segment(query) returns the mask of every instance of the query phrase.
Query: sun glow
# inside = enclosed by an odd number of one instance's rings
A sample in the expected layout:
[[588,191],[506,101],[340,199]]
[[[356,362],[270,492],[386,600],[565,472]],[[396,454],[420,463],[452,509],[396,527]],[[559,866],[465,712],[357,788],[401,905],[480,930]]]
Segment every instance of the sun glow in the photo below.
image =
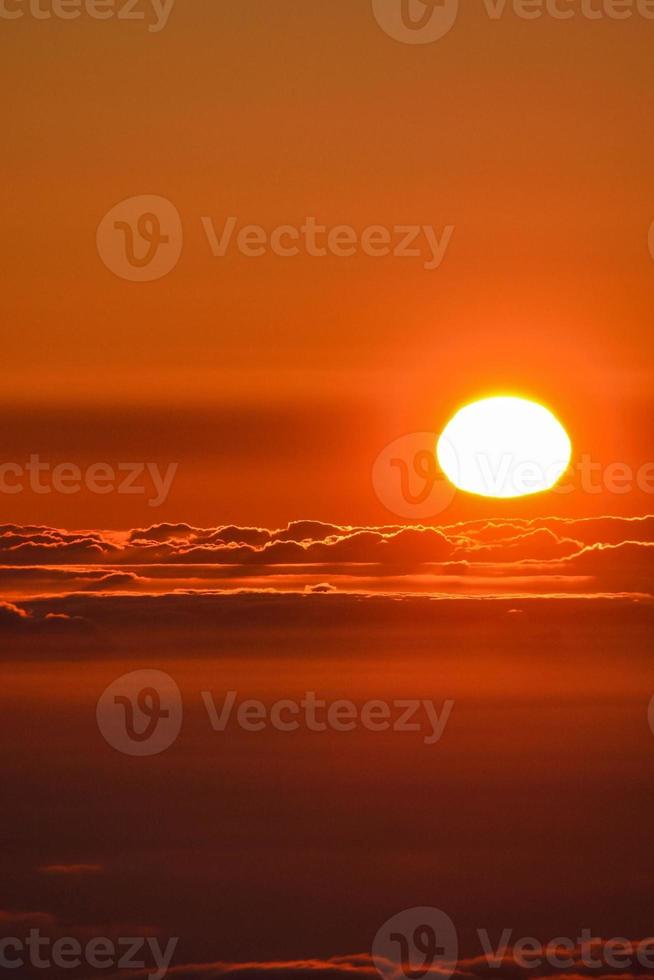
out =
[[474,402],[459,410],[445,428],[438,442],[437,453],[439,465],[447,477],[457,488],[474,494],[499,498],[513,498],[547,491],[555,486],[569,465],[572,449],[570,440],[563,427],[549,410],[538,403],[517,397],[493,397]]

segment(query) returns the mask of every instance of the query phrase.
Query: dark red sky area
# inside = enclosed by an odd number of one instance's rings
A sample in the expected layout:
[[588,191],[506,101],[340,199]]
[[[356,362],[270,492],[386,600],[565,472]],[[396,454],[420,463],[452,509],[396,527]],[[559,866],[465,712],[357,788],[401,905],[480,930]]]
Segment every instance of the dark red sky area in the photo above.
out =
[[[301,521],[284,529],[156,525],[126,533],[66,533],[45,527],[2,527],[0,630],[2,637],[1,760],[9,786],[21,786],[2,815],[2,836],[11,843],[0,858],[8,898],[0,923],[9,937],[39,923],[48,936],[143,935],[179,939],[173,976],[206,980],[226,976],[334,979],[344,973],[371,980],[371,940],[386,918],[419,904],[446,910],[456,924],[461,949],[457,975],[544,976],[530,971],[493,972],[479,957],[477,929],[540,937],[577,936],[586,926],[603,937],[649,935],[650,837],[653,760],[648,710],[652,689],[652,518],[477,522],[430,528],[346,528]],[[424,731],[246,730],[236,724],[214,732],[202,691],[221,703],[229,691],[269,706],[313,692],[326,703],[429,699],[439,712],[452,705],[442,737],[428,745]],[[148,758],[126,756],[95,720],[104,691],[126,673],[163,670],[179,688],[185,716],[173,743]]]
[[[177,963],[281,961],[369,954],[373,937],[383,921],[402,909],[424,904],[446,910],[458,926],[462,960],[477,953],[476,928],[549,939],[590,927],[600,935],[650,935],[652,743],[646,710],[654,683],[650,652],[652,605],[627,599],[446,600],[322,595],[106,597],[84,596],[28,602],[22,623],[2,619],[1,763],[9,786],[21,786],[2,815],[4,892],[11,909],[51,914],[54,934],[140,935],[146,925],[160,936],[181,936]],[[222,733],[212,731],[199,692],[210,691],[219,703],[229,690],[270,703],[314,689],[321,698],[384,699],[420,697],[455,702],[450,722],[439,744],[424,745],[421,733],[243,732],[235,724]],[[95,724],[96,701],[107,685],[128,670],[166,670],[184,694],[184,724],[175,745],[150,759],[128,758],[105,743]],[[43,874],[44,865],[97,865],[101,870]],[[69,618],[44,621],[46,611]],[[199,977],[221,975],[206,966]]]

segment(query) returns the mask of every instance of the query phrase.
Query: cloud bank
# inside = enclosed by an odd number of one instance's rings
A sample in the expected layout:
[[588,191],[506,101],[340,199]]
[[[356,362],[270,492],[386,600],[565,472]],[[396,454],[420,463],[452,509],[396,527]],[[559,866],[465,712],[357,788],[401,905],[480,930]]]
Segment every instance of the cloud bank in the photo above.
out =
[[[317,521],[297,521],[277,530],[229,525],[201,529],[187,524],[159,524],[122,533],[94,530],[74,532],[43,526],[0,525],[0,587],[10,603],[23,596],[69,592],[137,592],[249,588],[253,589],[342,591],[439,592],[463,594],[496,594],[621,593],[651,595],[654,564],[654,515],[635,518],[607,517],[585,519],[485,520],[436,527],[392,525],[380,527],[341,526]],[[9,607],[0,612],[4,622],[17,613]]]

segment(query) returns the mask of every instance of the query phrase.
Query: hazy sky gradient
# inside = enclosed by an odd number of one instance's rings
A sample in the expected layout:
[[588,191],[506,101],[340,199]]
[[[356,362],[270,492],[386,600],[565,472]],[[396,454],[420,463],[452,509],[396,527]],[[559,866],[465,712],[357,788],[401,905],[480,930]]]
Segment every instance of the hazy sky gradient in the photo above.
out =
[[[303,511],[321,519],[346,519],[352,501],[359,521],[384,519],[366,476],[378,450],[405,431],[440,429],[458,405],[481,393],[509,387],[553,404],[581,452],[638,465],[648,454],[653,336],[650,323],[654,270],[646,239],[654,213],[654,182],[651,177],[651,20],[522,20],[510,12],[492,22],[478,5],[465,5],[453,30],[434,45],[402,45],[380,30],[367,2],[240,4],[199,0],[175,6],[165,29],[153,35],[141,21],[4,21],[6,85],[11,92],[2,162],[4,371],[2,399],[10,429],[27,404],[43,406],[43,419],[76,405],[65,431],[88,443],[83,423],[104,409],[92,454],[103,460],[118,404],[130,418],[124,451],[140,430],[138,405],[148,404],[170,458],[184,463],[177,496],[164,518],[215,521],[217,511],[230,520],[282,523]],[[452,224],[456,228],[441,268],[427,272],[419,259],[244,257],[235,251],[213,259],[200,219],[211,215],[219,229],[229,215],[267,227],[302,223],[309,214],[328,225]],[[179,264],[166,278],[149,284],[127,283],[106,270],[94,247],[97,224],[114,203],[147,192],[173,200],[183,219],[184,247]],[[266,499],[235,504],[230,472],[247,484],[241,450],[230,447],[231,432],[246,416],[263,457],[250,468],[266,472]],[[109,519],[125,526],[145,519],[136,500]],[[31,451],[57,455],[45,432],[21,443]],[[36,519],[39,500],[18,504],[21,519]],[[81,524],[98,520],[93,501],[78,510]],[[69,501],[46,518],[68,522]],[[203,444],[199,465],[189,458],[189,442]],[[293,445],[292,487],[282,459]],[[178,419],[190,404],[200,405],[199,417]],[[335,474],[327,495],[324,491],[327,470]],[[649,509],[636,500],[632,513]]]

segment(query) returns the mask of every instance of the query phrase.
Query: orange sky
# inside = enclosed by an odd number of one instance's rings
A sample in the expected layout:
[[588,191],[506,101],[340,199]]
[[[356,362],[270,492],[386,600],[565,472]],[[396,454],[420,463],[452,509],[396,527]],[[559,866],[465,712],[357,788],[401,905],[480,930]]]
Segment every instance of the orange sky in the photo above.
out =
[[[0,0],[6,144],[0,159],[2,364],[0,444],[0,765],[10,802],[0,810],[0,941],[42,927],[49,935],[178,937],[175,980],[378,980],[375,937],[403,910],[446,909],[460,934],[457,980],[488,977],[584,980],[589,972],[486,968],[479,956],[478,929],[517,937],[651,936],[654,692],[654,458],[652,448],[654,249],[653,102],[654,0],[651,17],[589,19],[581,9],[631,0],[547,0],[572,10],[572,19],[522,19],[511,9],[491,20],[486,10],[504,0],[460,0],[456,25],[434,44],[404,44],[386,33],[372,12],[397,0],[177,0],[162,31],[140,20],[35,18],[49,4],[124,4],[127,0]],[[631,467],[627,492],[582,489],[505,501],[467,496],[433,480],[441,508],[397,503],[398,463],[408,467],[413,498],[423,489],[413,467],[460,406],[500,392],[548,404],[572,437],[574,462]],[[304,696],[451,707],[441,744],[428,745],[418,730],[263,730],[209,724],[205,696],[237,692],[264,705]],[[420,256],[246,255],[234,247],[215,257],[205,234],[209,218],[218,232],[231,215],[242,226],[299,228],[311,217],[328,228],[422,228]],[[25,481],[26,465],[68,470],[56,491]],[[156,203],[128,214],[122,202],[144,195],[170,202],[158,243]],[[152,743],[144,728],[114,739],[141,695],[139,714],[156,725]],[[427,228],[443,246],[442,261],[426,269]],[[146,222],[131,266],[124,251],[137,218]],[[159,691],[162,671],[180,697],[174,713]],[[167,747],[159,743],[159,721],[180,723]],[[154,264],[171,259],[168,275],[152,279]],[[157,246],[152,265],[143,258],[148,235]],[[73,468],[86,489],[65,489]]]
[[[151,34],[142,22],[23,19],[2,23],[8,109],[2,167],[3,369],[2,459],[21,461],[31,452],[55,462],[157,460],[180,463],[173,492],[154,516],[139,498],[0,496],[0,519],[94,526],[132,526],[154,519],[251,522],[274,526],[301,516],[343,521],[393,521],[370,485],[371,464],[386,444],[410,431],[439,430],[458,406],[479,394],[508,387],[550,403],[569,430],[577,450],[604,462],[623,461],[637,467],[650,457],[653,265],[646,238],[654,213],[651,147],[651,20],[522,20],[510,13],[495,23],[471,4],[461,11],[454,31],[433,45],[403,45],[379,28],[368,4],[224,3],[197,0],[176,6],[165,29]],[[312,214],[324,225],[453,225],[455,230],[441,267],[428,272],[417,258],[242,256],[212,257],[200,219],[209,215],[219,228],[231,214],[244,224],[299,225]],[[96,226],[114,203],[138,194],[158,194],[174,202],[183,220],[184,246],[178,266],[165,278],[149,283],[126,282],[105,269],[95,248]],[[531,500],[512,507],[517,516],[547,513],[647,513],[652,496]],[[456,499],[447,519],[506,512],[493,503]]]

